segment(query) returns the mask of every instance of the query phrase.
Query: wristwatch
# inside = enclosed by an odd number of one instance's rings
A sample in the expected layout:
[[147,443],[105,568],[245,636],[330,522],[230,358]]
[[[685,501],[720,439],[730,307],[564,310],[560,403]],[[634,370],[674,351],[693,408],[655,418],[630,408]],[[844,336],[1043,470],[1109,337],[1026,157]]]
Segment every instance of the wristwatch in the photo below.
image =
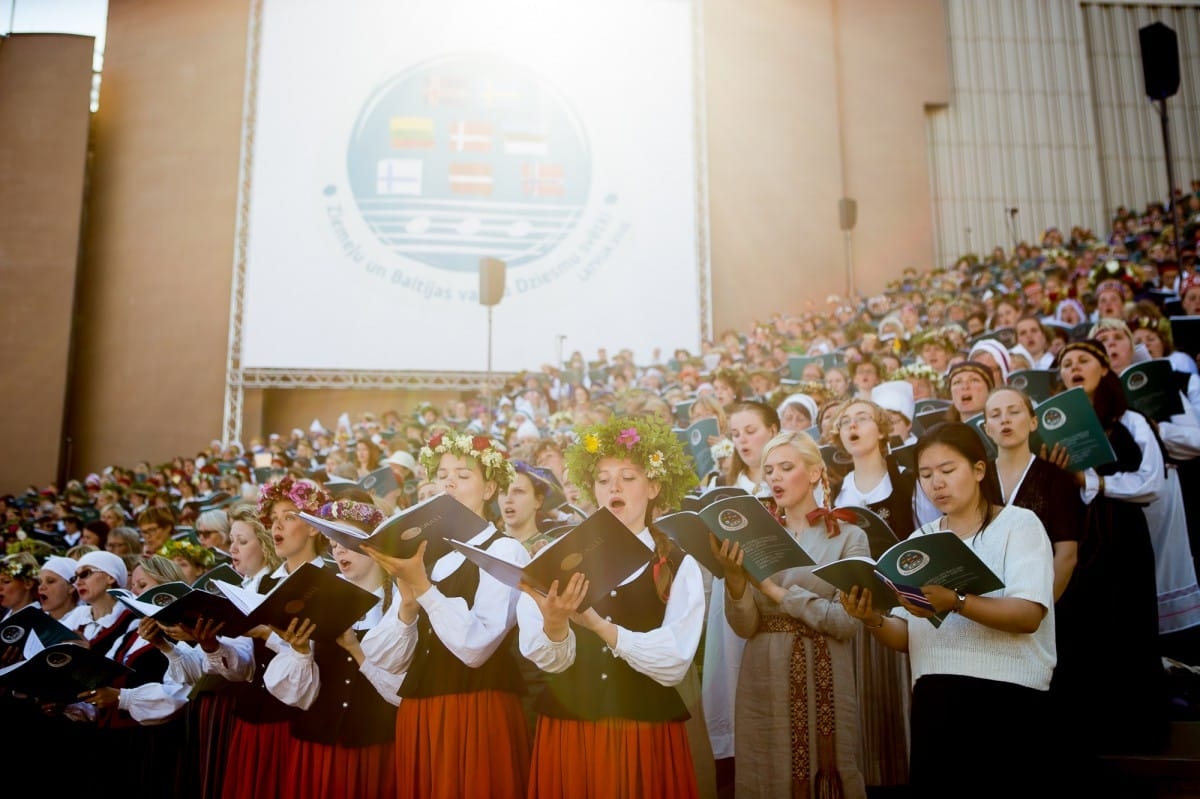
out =
[[955,590],[955,594],[957,598],[957,602],[953,610],[955,613],[961,613],[965,605],[967,597],[967,592],[960,588]]

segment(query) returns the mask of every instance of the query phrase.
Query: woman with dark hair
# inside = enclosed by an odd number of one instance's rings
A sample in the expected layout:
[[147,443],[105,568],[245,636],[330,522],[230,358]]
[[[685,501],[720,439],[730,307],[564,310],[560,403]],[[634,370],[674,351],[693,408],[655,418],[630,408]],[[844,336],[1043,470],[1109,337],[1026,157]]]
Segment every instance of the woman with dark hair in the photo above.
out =
[[[937,796],[965,790],[973,796],[1009,796],[1029,791],[1029,773],[1046,774],[1054,763],[1047,732],[1051,726],[1049,687],[1055,661],[1052,556],[1048,536],[1034,512],[1015,506],[998,506],[986,491],[987,455],[982,440],[971,426],[954,421],[933,426],[915,444],[919,482],[943,515],[915,531],[910,538],[951,530],[998,576],[1005,586],[985,596],[966,593],[932,583],[920,587],[933,612],[903,600],[892,616],[874,610],[869,589],[856,587],[842,597],[843,604],[881,643],[909,654],[913,678],[911,729],[910,785],[915,796]],[[929,621],[935,613],[945,617],[938,627]],[[976,720],[964,727],[964,712]]]
[[779,415],[774,408],[763,402],[747,400],[733,403],[728,410],[728,436],[734,444],[734,452],[722,484],[742,487],[750,493],[764,496],[768,494],[762,478],[761,456],[763,447],[780,429]]
[[529,798],[576,796],[695,797],[698,789],[685,723],[689,713],[677,687],[690,671],[704,625],[704,588],[700,567],[652,523],[656,510],[672,511],[698,479],[670,427],[654,418],[611,417],[606,422],[583,429],[567,453],[568,471],[593,501],[615,515],[646,546],[648,563],[591,608],[579,607],[587,588],[586,576],[578,572],[564,585],[552,584],[546,597],[528,588],[518,603],[521,652],[549,675],[539,701]]
[[[1064,741],[1073,745],[1072,756],[1089,758],[1106,752],[1152,750],[1164,744],[1167,729],[1165,679],[1158,647],[1157,584],[1152,540],[1143,507],[1162,495],[1165,483],[1164,460],[1153,430],[1144,416],[1128,407],[1126,395],[1102,342],[1090,339],[1067,344],[1059,358],[1060,381],[1068,389],[1078,387],[1085,391],[1116,454],[1116,462],[1074,473],[1086,508],[1086,524],[1080,536],[1078,562],[1071,581],[1056,605],[1056,616],[1075,634],[1062,642],[1062,663],[1054,675],[1053,687],[1060,718],[1072,720],[1076,734]],[[1052,455],[1051,460],[1071,471],[1069,461]],[[1093,774],[1095,762],[1074,764]],[[1113,646],[1112,631],[1120,631],[1120,642]]]

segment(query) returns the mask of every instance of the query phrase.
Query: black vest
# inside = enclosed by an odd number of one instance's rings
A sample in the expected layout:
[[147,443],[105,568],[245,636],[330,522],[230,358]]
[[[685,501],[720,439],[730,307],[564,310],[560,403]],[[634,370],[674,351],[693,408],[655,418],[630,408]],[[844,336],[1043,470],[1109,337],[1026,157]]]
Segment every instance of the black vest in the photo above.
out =
[[[264,724],[291,720],[298,713],[297,709],[280,702],[266,690],[263,677],[268,664],[276,653],[267,648],[264,641],[254,637],[252,640],[255,669],[251,680],[247,682],[231,682],[228,687],[233,704],[233,713],[236,718],[251,724]],[[258,586],[258,593],[263,594],[268,593],[280,580],[269,574],[263,577]]]
[[[478,668],[471,668],[462,663],[438,638],[425,611],[420,609],[417,620],[418,636],[416,653],[399,691],[400,696],[406,698],[419,698],[493,690],[505,691],[516,694],[524,693],[524,683],[513,654],[515,648],[512,640],[517,634],[515,627],[486,662]],[[461,566],[445,578],[434,583],[445,597],[462,597],[469,608],[473,606],[479,582],[479,570],[475,564],[465,560]],[[498,532],[480,546],[485,549],[505,535]]]
[[[555,718],[589,721],[612,718],[651,722],[682,721],[690,718],[686,707],[675,688],[662,685],[631,667],[627,662],[613,655],[603,640],[593,632],[572,625],[575,631],[576,651],[574,663],[563,672],[549,675],[537,706],[538,713]],[[603,617],[633,632],[645,632],[661,626],[665,613],[665,604],[656,593],[652,566],[647,566],[636,579],[614,590],[595,604],[594,609]],[[677,572],[683,556],[681,551],[672,544],[669,561]]]
[[[311,644],[320,676],[320,688],[313,705],[306,711],[299,712],[292,720],[291,728],[294,738],[311,742],[355,748],[394,741],[396,707],[382,698],[347,651],[333,641],[322,641]],[[366,631],[355,631],[360,642]]]

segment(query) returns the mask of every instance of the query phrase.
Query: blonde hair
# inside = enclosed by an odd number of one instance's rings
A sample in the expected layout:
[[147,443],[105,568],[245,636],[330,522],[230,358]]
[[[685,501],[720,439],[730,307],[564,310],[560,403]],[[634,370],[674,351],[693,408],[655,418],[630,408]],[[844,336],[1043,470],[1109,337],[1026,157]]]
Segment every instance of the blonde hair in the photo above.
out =
[[[817,442],[805,431],[784,431],[777,434],[764,445],[762,455],[763,465],[770,453],[783,446],[792,446],[798,453],[802,462],[809,468],[816,467],[820,469],[820,476],[824,510],[828,511],[832,509],[833,493],[829,481],[826,465]],[[840,531],[837,521],[832,515],[825,513],[824,518],[827,534],[830,538],[838,535]]]

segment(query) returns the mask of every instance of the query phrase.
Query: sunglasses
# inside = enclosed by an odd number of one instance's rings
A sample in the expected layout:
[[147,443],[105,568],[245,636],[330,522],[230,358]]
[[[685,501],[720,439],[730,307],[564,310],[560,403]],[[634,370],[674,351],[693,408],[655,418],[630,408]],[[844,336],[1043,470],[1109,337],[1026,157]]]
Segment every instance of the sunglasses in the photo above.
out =
[[77,572],[71,579],[72,583],[87,579],[94,575],[98,571],[86,568]]

